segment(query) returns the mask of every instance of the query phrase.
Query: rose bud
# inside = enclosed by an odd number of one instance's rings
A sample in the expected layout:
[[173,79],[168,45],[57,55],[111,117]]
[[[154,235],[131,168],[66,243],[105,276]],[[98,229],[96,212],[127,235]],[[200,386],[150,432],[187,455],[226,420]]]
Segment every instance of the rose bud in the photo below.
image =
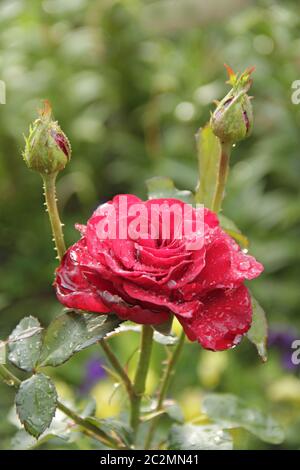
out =
[[250,135],[253,125],[253,114],[251,102],[251,97],[248,96],[247,93],[252,83],[251,74],[255,68],[247,68],[241,75],[235,74],[229,66],[225,65],[229,76],[229,80],[227,83],[231,84],[232,88],[222,101],[217,103],[217,107],[211,117],[210,124],[215,135],[220,139],[222,143],[233,143],[242,140]]
[[54,174],[64,169],[71,157],[71,147],[68,139],[56,121],[53,120],[51,106],[49,102],[45,100],[43,109],[39,111],[39,117],[30,127],[29,136],[25,140],[25,149],[23,153],[23,157],[28,167],[29,168],[38,172],[43,175],[47,175]]

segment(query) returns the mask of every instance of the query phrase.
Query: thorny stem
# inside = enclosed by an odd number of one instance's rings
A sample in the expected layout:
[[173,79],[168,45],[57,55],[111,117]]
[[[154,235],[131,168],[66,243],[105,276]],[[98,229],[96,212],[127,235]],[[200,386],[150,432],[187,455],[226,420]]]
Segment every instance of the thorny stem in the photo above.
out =
[[[78,414],[69,408],[57,399],[57,408],[61,410],[64,414],[71,418],[74,422],[83,428],[89,436],[94,438],[101,442],[105,445],[116,449],[119,448],[119,443],[105,433],[100,429],[79,416]],[[22,382],[10,371],[3,365],[0,365],[0,376],[4,382],[8,385],[18,389]]]
[[47,209],[51,225],[53,237],[57,251],[58,259],[61,260],[66,250],[62,228],[62,223],[61,223],[57,206],[56,191],[55,185],[57,173],[47,175],[42,175],[44,186],[44,192]]
[[[57,173],[49,175],[42,175],[44,186],[44,192],[47,209],[51,225],[53,237],[57,251],[58,259],[61,260],[66,250],[63,232],[57,205],[55,181],[56,182]],[[104,444],[114,448],[118,448],[118,444],[114,439],[107,435],[97,427],[88,422],[82,418],[75,412],[59,401],[57,401],[57,407],[65,414],[70,417],[73,421],[84,429],[86,434],[100,441]],[[19,382],[15,382],[16,386],[19,386],[21,382],[15,377],[13,378]],[[6,373],[12,374],[6,370]]]
[[222,203],[226,184],[229,170],[229,161],[232,147],[232,143],[221,143],[221,155],[219,169],[216,189],[213,200],[211,210],[218,214],[221,208]]
[[121,379],[127,391],[130,401],[134,400],[136,395],[136,394],[131,381],[118,359],[113,352],[106,341],[107,340],[101,339],[100,344],[110,363],[114,368],[118,375]]
[[[178,360],[184,344],[185,338],[185,334],[183,330],[176,346],[167,363],[162,380],[160,390],[159,390],[157,403],[155,411],[159,412],[163,408],[163,404],[171,382],[174,372],[174,368]],[[158,417],[153,419],[149,428],[148,434],[146,438],[145,445],[145,449],[150,449],[151,445],[160,415]]]
[[141,344],[140,351],[139,360],[134,381],[134,386],[135,396],[131,403],[131,426],[135,437],[140,423],[140,409],[142,397],[145,391],[146,380],[149,366],[152,348],[153,328],[148,325],[143,325],[141,339]]

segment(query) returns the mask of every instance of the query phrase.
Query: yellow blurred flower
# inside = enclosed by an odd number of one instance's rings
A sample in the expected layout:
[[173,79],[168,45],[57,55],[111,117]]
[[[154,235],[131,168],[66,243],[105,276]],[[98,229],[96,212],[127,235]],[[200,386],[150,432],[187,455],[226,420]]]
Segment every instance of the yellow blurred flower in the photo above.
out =
[[91,391],[90,394],[95,400],[97,405],[96,412],[96,416],[99,418],[106,418],[119,415],[122,405],[122,399],[125,398],[125,392],[121,386],[120,386],[118,390],[115,390],[114,384],[109,380],[99,382]]
[[197,370],[198,376],[204,386],[208,388],[213,388],[217,386],[221,380],[222,374],[226,368],[228,363],[228,356],[225,351],[220,352],[202,351],[200,359]]
[[295,403],[300,404],[300,380],[294,376],[285,376],[273,382],[269,387],[267,391],[268,395],[272,401],[286,401]]
[[181,407],[186,421],[194,419],[200,415],[200,407],[202,399],[202,394],[198,388],[190,388],[183,392],[180,396],[178,401],[180,406]]

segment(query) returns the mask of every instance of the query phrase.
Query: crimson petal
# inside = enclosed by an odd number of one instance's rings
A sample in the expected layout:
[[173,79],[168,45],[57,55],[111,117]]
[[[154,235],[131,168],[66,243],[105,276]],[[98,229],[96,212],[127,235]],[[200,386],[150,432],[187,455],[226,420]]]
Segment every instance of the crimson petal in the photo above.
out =
[[178,319],[181,323],[188,338],[192,341],[197,341],[206,349],[217,351],[228,349],[238,344],[251,325],[252,313],[252,309],[250,297],[248,290],[245,286],[240,286],[239,288],[226,291],[222,290],[217,290],[211,293],[203,300],[203,304],[195,316],[191,319],[185,319],[179,316]]

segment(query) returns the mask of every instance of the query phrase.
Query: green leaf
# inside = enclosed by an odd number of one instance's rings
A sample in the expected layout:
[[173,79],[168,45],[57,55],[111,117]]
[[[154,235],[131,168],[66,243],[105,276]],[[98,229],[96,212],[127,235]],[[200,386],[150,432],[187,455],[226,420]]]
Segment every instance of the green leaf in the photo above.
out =
[[42,329],[40,323],[36,318],[30,316],[22,319],[15,329],[13,331],[9,337],[8,344],[9,353],[8,358],[17,367],[28,372],[33,370],[38,360],[42,344]]
[[264,441],[273,444],[280,444],[284,439],[284,434],[281,427],[271,416],[263,414],[263,413],[256,409],[249,408],[240,398],[230,394],[209,394],[203,399],[202,411],[207,414],[207,416],[218,423],[224,428],[236,428],[240,427],[245,429]]
[[24,426],[27,432],[37,438],[49,427],[54,416],[57,402],[57,395],[55,387],[51,379],[43,374],[37,374],[21,383],[21,384],[16,395],[16,405],[17,413],[21,422]]
[[95,417],[88,417],[84,420],[96,426],[100,429],[106,434],[112,437],[117,436],[119,439],[125,446],[130,447],[133,442],[133,436],[131,427],[128,424],[114,418],[99,419]]
[[191,191],[185,190],[179,190],[175,187],[174,183],[170,178],[166,177],[154,177],[146,180],[146,184],[148,191],[148,195],[149,199],[170,198],[175,198],[180,200],[186,203],[193,204],[194,202],[194,197]]
[[265,363],[267,359],[267,342],[268,328],[266,316],[264,310],[252,295],[251,298],[253,313],[252,324],[250,329],[247,333],[248,338],[256,347],[259,355],[262,359]]
[[110,332],[119,326],[122,321],[120,318],[114,315],[102,315],[91,313],[85,313],[73,311],[69,311],[54,319],[47,329],[44,338],[43,345],[38,365],[41,366],[57,366],[67,361],[73,354],[86,348],[103,338]]
[[[163,345],[167,345],[167,346],[176,344],[178,341],[178,337],[173,335],[170,335],[162,334],[158,331],[154,331],[153,340],[158,343]],[[139,333],[143,330],[141,325],[123,324],[107,335],[107,337],[111,337],[116,336],[122,333],[130,331],[131,332],[135,332]]]
[[177,403],[173,400],[167,399],[169,400],[164,400],[163,405],[163,407],[166,413],[172,421],[175,421],[179,423],[183,423],[184,421],[184,416],[182,411],[178,403]]
[[204,206],[211,210],[212,206],[217,184],[221,154],[221,145],[219,139],[214,134],[209,124],[200,130],[197,137],[198,161],[200,178],[196,196],[196,202],[204,204]]
[[244,235],[243,235],[239,229],[233,221],[227,217],[221,214],[218,215],[218,216],[220,223],[221,226],[224,230],[226,232],[239,243],[242,247],[243,248],[247,249],[249,246],[249,242],[248,238]]
[[182,426],[178,425],[173,425],[171,428],[169,438],[171,450],[232,450],[233,446],[231,437],[229,433],[225,431],[219,426],[215,424],[198,426],[199,425],[186,424]]

